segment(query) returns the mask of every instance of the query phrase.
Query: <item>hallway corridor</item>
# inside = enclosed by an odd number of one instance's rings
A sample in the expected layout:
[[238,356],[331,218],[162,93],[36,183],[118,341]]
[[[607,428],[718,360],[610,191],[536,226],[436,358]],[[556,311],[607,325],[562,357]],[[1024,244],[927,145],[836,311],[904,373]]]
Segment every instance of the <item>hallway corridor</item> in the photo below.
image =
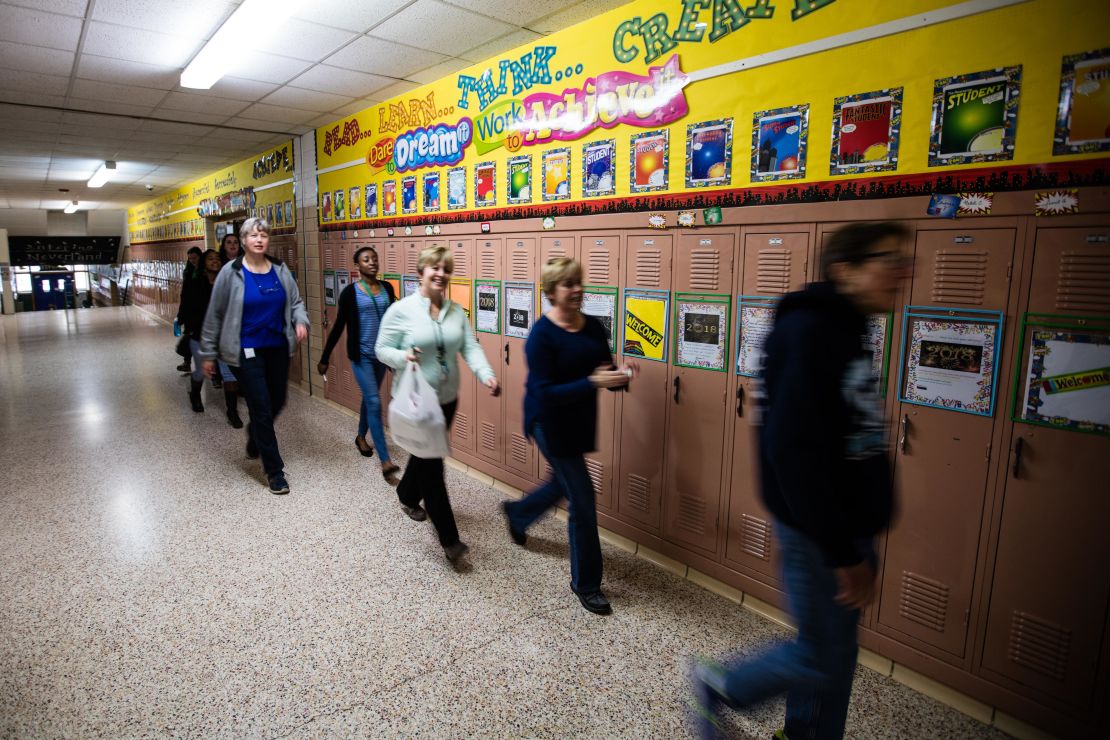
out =
[[[445,559],[430,525],[405,518],[377,466],[353,450],[355,419],[294,390],[277,429],[293,493],[279,497],[267,493],[259,464],[243,455],[244,434],[225,423],[222,396],[205,387],[206,414],[191,413],[170,330],[135,307],[0,316],[0,626],[0,737],[595,737],[672,738],[689,736],[686,673],[691,657],[745,650],[786,629],[628,552],[603,542],[611,617],[600,618],[583,611],[569,589],[565,525],[554,518],[537,525],[526,550],[511,544],[498,509],[501,492],[452,468],[447,478],[463,539],[472,547],[468,564],[456,572]],[[861,666],[849,718],[849,737],[1004,738],[1000,732]],[[747,715],[727,715],[735,736],[769,738],[782,718],[781,704]]]

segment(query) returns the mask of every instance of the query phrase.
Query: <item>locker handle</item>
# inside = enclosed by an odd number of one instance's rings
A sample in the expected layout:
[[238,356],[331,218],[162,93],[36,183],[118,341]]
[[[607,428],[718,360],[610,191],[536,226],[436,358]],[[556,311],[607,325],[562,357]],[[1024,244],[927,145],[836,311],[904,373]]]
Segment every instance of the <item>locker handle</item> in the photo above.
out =
[[742,384],[738,384],[736,395],[736,399],[737,403],[736,408],[736,414],[738,418],[743,418],[743,408],[744,388]]
[[673,399],[675,403],[679,403],[680,379],[679,377],[675,377],[673,381],[674,390],[674,394]]
[[1014,479],[1018,479],[1019,477],[1021,463],[1025,442],[1025,438],[1019,436],[1015,443],[1014,452],[1015,455],[1012,470],[1012,475]]
[[903,455],[906,453],[906,447],[909,423],[908,414],[905,414],[900,423],[900,434],[898,442],[899,449]]
[[510,363],[510,346],[508,342],[504,346],[504,362],[507,367]]

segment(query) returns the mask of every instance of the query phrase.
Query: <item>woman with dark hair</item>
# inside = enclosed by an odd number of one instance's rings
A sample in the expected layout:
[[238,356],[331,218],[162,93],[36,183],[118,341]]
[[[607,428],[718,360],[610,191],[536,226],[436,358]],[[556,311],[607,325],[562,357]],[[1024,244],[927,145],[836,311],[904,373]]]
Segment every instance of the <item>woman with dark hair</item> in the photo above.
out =
[[[183,269],[182,278],[181,296],[178,313],[176,317],[179,324],[184,326],[183,311],[185,296],[185,289],[191,279],[203,273],[203,267],[200,263],[202,251],[199,247],[193,246],[187,252],[187,261]],[[178,352],[184,351],[182,363],[175,368],[180,372],[185,373],[190,372],[190,366],[192,355],[187,342],[184,348],[179,348]]]
[[[385,437],[379,388],[386,374],[386,366],[376,357],[375,346],[384,313],[396,299],[392,285],[378,281],[379,258],[376,251],[368,245],[356,250],[353,260],[359,271],[359,280],[348,285],[339,295],[335,322],[330,331],[317,368],[320,375],[326,375],[331,354],[345,328],[347,333],[346,347],[347,355],[363,396],[355,445],[363,456],[370,457],[377,449],[381,462],[382,474],[390,484],[400,468],[391,460]],[[368,430],[372,434],[373,448],[364,439]]]
[[192,411],[199,413],[204,411],[201,395],[204,376],[200,358],[198,354],[200,333],[211,296],[212,286],[222,266],[217,251],[208,250],[201,254],[197,272],[188,276],[183,280],[179,318],[184,333],[188,338],[194,364],[192,369],[189,395]]
[[223,267],[216,280],[201,334],[200,351],[206,374],[213,376],[217,370],[216,356],[229,365],[247,402],[250,415],[246,453],[252,459],[261,456],[271,493],[286,494],[290,491],[274,428],[274,422],[285,404],[290,360],[298,344],[308,337],[309,319],[292,273],[280,260],[267,255],[270,227],[264,219],[248,218],[239,232],[245,251]]
[[236,259],[239,255],[241,250],[240,239],[234,232],[225,234],[222,239],[219,251],[219,255],[223,264],[225,264]]

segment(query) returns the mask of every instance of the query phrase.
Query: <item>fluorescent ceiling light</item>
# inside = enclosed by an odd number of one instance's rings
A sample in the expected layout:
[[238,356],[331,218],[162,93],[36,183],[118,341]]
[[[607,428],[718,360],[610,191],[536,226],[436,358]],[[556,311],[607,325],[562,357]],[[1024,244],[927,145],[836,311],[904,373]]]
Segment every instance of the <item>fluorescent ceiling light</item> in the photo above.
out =
[[209,40],[183,71],[180,81],[181,86],[196,89],[209,89],[226,74],[229,67],[241,54],[246,53],[252,38],[260,34],[271,33],[288,18],[298,0],[245,0]]
[[75,213],[78,209],[78,200],[73,200],[71,203],[66,205],[64,209],[64,213],[69,214]]
[[98,188],[104,185],[108,181],[114,177],[116,173],[116,162],[112,161],[105,161],[88,181],[87,186],[91,188]]

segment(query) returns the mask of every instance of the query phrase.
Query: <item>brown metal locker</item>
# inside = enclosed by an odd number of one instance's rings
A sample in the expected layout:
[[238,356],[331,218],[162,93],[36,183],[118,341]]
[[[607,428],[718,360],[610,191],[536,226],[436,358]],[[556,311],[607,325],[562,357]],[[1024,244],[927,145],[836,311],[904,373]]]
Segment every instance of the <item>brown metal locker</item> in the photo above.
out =
[[680,235],[674,266],[675,307],[672,316],[680,309],[679,293],[689,295],[691,301],[719,298],[724,315],[719,317],[719,327],[713,338],[723,345],[719,370],[681,365],[677,351],[686,326],[677,322],[673,329],[671,384],[672,394],[667,423],[664,493],[664,531],[666,538],[711,556],[716,554],[720,519],[725,430],[729,410],[725,401],[729,377],[729,359],[732,275],[735,257],[735,236],[731,233],[688,232]]
[[[451,430],[451,443],[453,448],[473,453],[475,449],[475,416],[476,378],[464,361],[460,363],[460,379],[457,409]],[[452,280],[465,279],[472,297],[475,260],[473,239],[450,239],[448,246],[452,253],[454,265]]]
[[[403,251],[400,242],[390,240],[382,243],[379,249],[379,255],[381,263],[382,272],[388,274],[402,274],[404,271],[404,266]],[[398,298],[402,297],[398,290]]]
[[[594,482],[598,508],[608,511],[614,511],[616,504],[613,478],[617,459],[615,436],[618,403],[623,393],[603,391],[598,393],[598,424],[596,432],[597,451],[586,456],[586,465]],[[579,235],[578,258],[583,266],[583,285],[594,287],[615,287],[619,285],[620,237],[615,234],[586,234]],[[613,332],[618,334],[613,343],[615,361],[619,350],[619,294],[617,312],[614,318]]]
[[[725,559],[761,575],[768,581],[778,581],[772,520],[761,501],[756,428],[751,425],[754,378],[737,374],[735,391],[728,404],[734,423],[731,476],[729,491],[728,529],[726,534]],[[737,277],[737,295],[742,296],[759,296],[771,299],[802,288],[806,282],[811,253],[810,232],[797,230],[798,224],[781,229],[762,227],[756,232],[745,230],[742,236],[741,272]],[[741,315],[736,315],[735,339],[743,331]],[[728,371],[736,375],[737,367],[735,361]]]
[[418,275],[418,261],[419,255],[424,246],[421,240],[409,240],[404,242],[402,247],[403,261],[403,268],[401,272],[406,275],[410,275],[414,276]]
[[[523,407],[527,374],[525,347],[526,339],[503,336],[504,346],[503,408],[504,412],[505,466],[529,480],[538,480],[538,451],[534,443],[525,436]],[[536,285],[532,308],[534,313],[539,307],[538,289],[537,246],[536,239],[528,237],[524,238],[511,237],[506,239],[505,248],[506,269],[504,275],[507,282],[528,282]]]
[[[654,534],[661,533],[661,524],[667,411],[670,400],[668,393],[669,370],[666,355],[661,362],[648,361],[625,353],[622,343],[617,344],[623,360],[630,360],[639,363],[640,375],[621,398],[619,424],[619,453],[617,487],[617,514]],[[668,234],[631,234],[626,237],[625,257],[621,262],[621,285],[626,289],[639,288],[669,292],[671,288],[672,236]],[[622,295],[622,310],[626,311],[627,297]],[[668,315],[674,306],[668,303]],[[628,320],[625,313],[621,326]]]
[[[1110,541],[1103,530],[1110,519],[1110,498],[1105,495],[1110,474],[1110,442],[1105,435],[1013,422],[1013,436],[1005,469],[1003,507],[989,607],[982,668],[1027,688],[1078,707],[1090,709],[1110,597]],[[1110,333],[1110,230],[1104,227],[1041,229],[1037,231],[1028,309],[1031,314],[1084,317],[1039,319],[1070,332]],[[1031,329],[1020,337],[1017,413],[1022,413],[1030,350]]]
[[[334,278],[328,281],[328,274],[336,269],[338,244],[330,241],[320,241],[321,265],[321,279],[322,341],[326,342],[329,333],[336,320],[338,295],[333,293],[335,304],[327,305],[326,290],[335,286]],[[341,346],[343,342],[342,338],[329,358],[329,366],[324,389],[326,398],[341,404],[346,404],[343,388],[343,364],[340,360],[345,360],[345,352]]]
[[[898,514],[887,536],[885,563],[878,612],[878,629],[889,628],[923,643],[922,650],[959,664],[965,655],[978,548],[980,540],[994,418],[903,402],[898,404],[898,447],[895,457],[895,483],[898,499]],[[1015,235],[1013,228],[928,230],[917,231],[910,301],[912,305],[968,310],[1005,310],[1009,294]]]
[[[503,392],[500,397],[493,397],[487,392],[480,392],[475,391],[476,451],[482,458],[499,465],[504,461],[504,444],[502,414]],[[503,281],[503,244],[500,238],[486,239],[481,237],[476,244],[477,278]],[[502,385],[506,384],[503,365],[505,346],[503,338],[500,334],[477,332],[477,338],[487,359]]]

